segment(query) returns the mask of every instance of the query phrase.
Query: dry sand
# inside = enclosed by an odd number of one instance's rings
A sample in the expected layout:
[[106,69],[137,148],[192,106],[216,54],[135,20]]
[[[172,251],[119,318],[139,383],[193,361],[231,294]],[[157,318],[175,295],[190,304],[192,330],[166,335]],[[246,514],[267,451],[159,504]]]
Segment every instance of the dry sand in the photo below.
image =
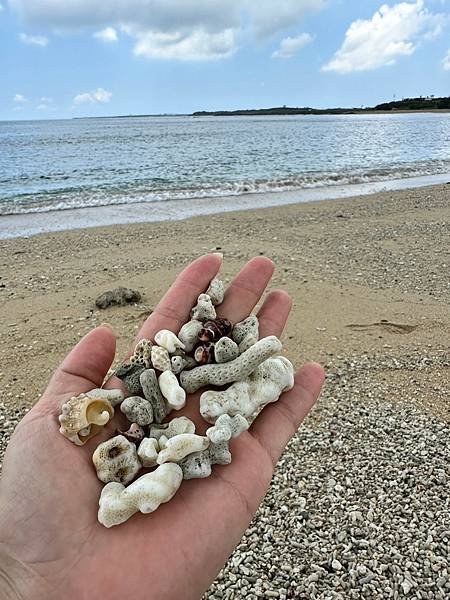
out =
[[[382,359],[405,360],[409,366],[396,371],[390,394],[402,401],[419,402],[448,419],[449,413],[444,394],[445,376],[434,363],[418,374],[411,371],[426,355],[443,356],[449,345],[450,331],[448,316],[450,185],[387,193],[347,200],[303,204],[190,219],[186,221],[103,227],[1,241],[0,297],[3,305],[0,332],[2,359],[0,382],[4,400],[11,409],[30,405],[37,399],[53,369],[80,337],[100,322],[109,321],[119,335],[119,358],[134,334],[180,269],[201,253],[218,250],[224,253],[224,276],[229,279],[247,259],[260,253],[270,257],[278,264],[272,287],[283,287],[294,297],[294,308],[284,339],[288,355],[298,364],[310,358],[330,365],[357,355],[373,356],[379,381],[393,377],[390,369],[380,370],[375,364]],[[93,301],[101,293],[120,284],[141,291],[144,300],[141,305],[97,310]],[[24,363],[27,369],[27,382],[23,377]],[[410,384],[416,376],[416,389]]]
[[[228,280],[246,260],[258,254],[269,256],[278,264],[272,287],[284,287],[294,298],[294,309],[283,339],[287,355],[297,364],[312,359],[325,365],[328,377],[321,403],[306,426],[315,430],[333,414],[345,416],[346,402],[363,407],[372,401],[414,411],[434,424],[450,422],[449,358],[450,184],[426,188],[383,193],[346,200],[313,203],[195,218],[184,221],[104,227],[1,241],[0,296],[3,302],[0,323],[1,373],[0,435],[3,449],[19,416],[38,399],[52,371],[82,335],[105,320],[112,324],[119,337],[119,357],[178,271],[201,253],[218,250],[224,253],[223,275]],[[231,565],[213,590],[210,598],[263,597],[269,592],[268,597],[339,597],[332,595],[314,595],[310,589],[318,584],[307,568],[298,572],[312,578],[305,596],[297,580],[292,592],[270,582],[270,575],[258,573],[242,583],[238,560],[237,575],[229,576]],[[97,310],[94,303],[98,294],[121,285],[139,290],[144,298],[140,305]],[[249,569],[261,569],[261,562]]]

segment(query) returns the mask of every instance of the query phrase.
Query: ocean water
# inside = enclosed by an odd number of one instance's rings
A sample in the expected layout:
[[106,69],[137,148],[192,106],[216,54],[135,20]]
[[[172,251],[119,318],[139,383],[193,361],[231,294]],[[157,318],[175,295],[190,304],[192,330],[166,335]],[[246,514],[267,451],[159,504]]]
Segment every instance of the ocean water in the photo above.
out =
[[237,209],[242,196],[248,206],[248,195],[254,195],[254,205],[259,206],[262,195],[276,192],[276,198],[283,198],[281,192],[376,182],[450,173],[450,114],[414,114],[376,115],[232,117],[167,117],[0,122],[0,215],[21,215],[82,208],[140,203],[167,203],[171,214],[189,202],[191,213],[195,214],[195,203],[204,204],[205,199],[220,199],[225,206],[227,197]]

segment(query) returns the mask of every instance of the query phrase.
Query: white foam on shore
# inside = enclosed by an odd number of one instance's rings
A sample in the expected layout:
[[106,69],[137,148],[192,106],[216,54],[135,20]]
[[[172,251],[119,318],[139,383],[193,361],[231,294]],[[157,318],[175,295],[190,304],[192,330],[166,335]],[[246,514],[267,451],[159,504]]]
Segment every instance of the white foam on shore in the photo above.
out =
[[221,213],[239,210],[245,210],[324,200],[342,199],[385,191],[401,190],[445,183],[450,182],[450,173],[353,184],[310,188],[288,191],[244,194],[237,196],[227,196],[181,200],[172,200],[91,207],[44,212],[0,216],[0,239],[26,237],[44,233],[110,225],[176,220],[180,220],[196,216]]

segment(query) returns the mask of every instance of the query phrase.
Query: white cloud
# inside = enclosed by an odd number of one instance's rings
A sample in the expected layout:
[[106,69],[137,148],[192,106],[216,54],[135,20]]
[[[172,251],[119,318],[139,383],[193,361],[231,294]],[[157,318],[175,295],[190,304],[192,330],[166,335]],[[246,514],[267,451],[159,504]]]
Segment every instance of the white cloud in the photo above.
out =
[[246,40],[253,36],[260,40],[298,24],[305,15],[321,9],[326,5],[327,0],[233,0],[114,0],[72,0],[64,2],[60,0],[10,0],[11,6],[23,20],[33,26],[46,27],[52,30],[60,31],[98,30],[94,35],[104,41],[115,41],[114,32],[122,30],[134,39],[134,54],[154,58],[185,60],[203,60],[229,57],[237,48],[239,36]]
[[204,31],[198,30],[186,35],[179,33],[167,34],[169,33],[156,33],[150,32],[133,34],[137,40],[135,45],[134,52],[137,56],[142,56],[159,59],[196,60],[212,60],[229,56],[236,50],[234,33],[231,28],[222,32],[214,33],[208,33]]
[[394,64],[399,57],[413,54],[422,39],[429,39],[440,33],[446,18],[440,14],[432,14],[424,5],[423,0],[417,0],[412,3],[402,2],[391,7],[384,3],[371,19],[354,21],[347,30],[343,44],[335,54],[331,61],[322,67],[322,71],[334,71],[341,74],[345,74],[355,71],[367,71]]
[[19,37],[20,41],[21,41],[26,44],[39,46],[43,47],[47,46],[49,41],[47,37],[39,35],[29,35],[25,33],[20,33]]
[[272,53],[272,58],[280,58],[284,59],[293,57],[300,49],[309,44],[314,40],[314,36],[307,33],[303,33],[298,36],[294,37],[287,37],[283,39],[280,43],[280,48]]
[[18,104],[23,104],[28,102],[28,100],[24,95],[20,94],[15,94],[13,101]]
[[118,39],[117,32],[114,28],[109,26],[101,30],[94,33],[94,38],[95,38],[103,42],[116,42]]
[[318,11],[325,7],[326,0],[246,0],[237,3],[246,8],[254,30],[259,38],[263,38],[292,27],[307,15]]
[[40,111],[47,110],[52,108],[53,100],[51,97],[41,97],[37,106],[36,105],[36,109]]
[[89,92],[79,94],[74,97],[73,102],[74,105],[79,105],[87,103],[93,104],[100,103],[108,103],[111,99],[113,93],[102,88],[97,88],[96,90]]
[[450,70],[450,48],[447,53],[442,62],[442,67],[443,65],[444,70]]

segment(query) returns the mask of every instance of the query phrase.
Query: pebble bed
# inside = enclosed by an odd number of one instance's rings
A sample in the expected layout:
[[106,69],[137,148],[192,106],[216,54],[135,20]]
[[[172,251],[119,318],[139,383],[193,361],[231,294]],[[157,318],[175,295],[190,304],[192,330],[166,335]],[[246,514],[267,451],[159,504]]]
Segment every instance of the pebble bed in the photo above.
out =
[[[407,387],[395,391],[403,400],[392,400],[393,388],[389,381],[381,382],[378,373],[431,372],[448,372],[450,362],[447,354],[443,351],[424,356],[414,355],[401,358],[363,355],[341,359],[336,357],[327,366],[328,376],[320,402],[286,450],[278,466],[267,496],[246,534],[203,600],[274,598],[282,600],[315,598],[325,600],[404,598],[446,600],[450,596],[450,423],[411,403]],[[26,411],[25,407],[12,410],[0,403],[0,454],[1,458],[15,425]],[[449,381],[444,377],[436,386],[434,394],[450,397]]]
[[[375,383],[375,376],[370,376],[371,357],[343,362],[330,373],[320,403],[285,451],[264,502],[246,534],[204,600],[259,598],[340,600],[366,598],[377,599],[391,598],[450,599],[450,429],[448,423],[410,404],[389,401],[390,387]],[[425,360],[422,369],[435,365],[446,368],[449,364],[445,356],[439,355]],[[377,364],[378,368],[406,368],[391,359]]]

